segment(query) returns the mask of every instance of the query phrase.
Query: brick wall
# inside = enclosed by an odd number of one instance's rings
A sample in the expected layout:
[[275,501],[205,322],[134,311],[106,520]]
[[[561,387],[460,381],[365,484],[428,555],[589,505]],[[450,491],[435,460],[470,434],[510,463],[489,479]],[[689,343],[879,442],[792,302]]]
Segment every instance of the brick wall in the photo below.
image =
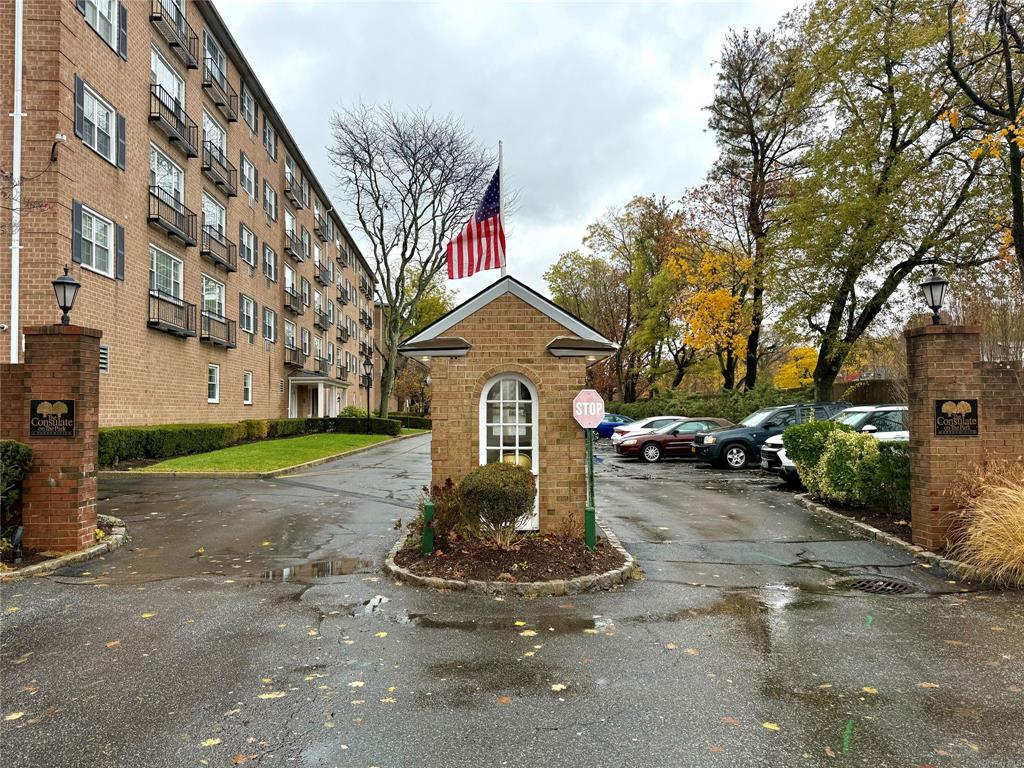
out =
[[449,476],[456,482],[481,463],[479,405],[484,386],[492,378],[503,373],[517,373],[530,380],[538,391],[538,448],[540,529],[544,532],[568,532],[582,536],[585,499],[584,446],[583,433],[572,417],[571,402],[585,382],[585,362],[580,358],[555,358],[545,348],[554,337],[566,335],[566,329],[515,296],[506,293],[445,332],[446,336],[462,336],[473,346],[465,358],[434,358],[431,363],[432,393],[432,482],[441,485]]
[[[73,275],[83,285],[71,321],[102,330],[111,368],[101,376],[100,425],[233,420],[287,415],[288,370],[284,365],[284,320],[290,319],[336,347],[335,358],[358,353],[359,333],[344,344],[337,339],[337,323],[325,332],[314,328],[312,306],[297,318],[284,311],[283,274],[287,263],[334,304],[335,318],[359,317],[359,309],[373,304],[358,292],[359,276],[369,274],[352,241],[341,235],[351,266],[339,267],[337,244],[316,238],[313,203],[295,210],[285,198],[284,159],[289,148],[280,125],[276,160],[262,147],[263,104],[259,105],[258,131],[253,132],[242,117],[230,123],[203,87],[202,50],[199,69],[188,69],[150,21],[151,0],[128,1],[128,58],[124,60],[91,28],[70,0],[26,0],[23,156],[26,207],[21,234],[21,327],[53,322],[60,318],[49,283],[71,259],[72,201],[78,200],[125,229],[125,279],[119,280],[73,265]],[[225,316],[238,321],[240,292],[277,313],[277,344],[265,342],[259,329],[251,338],[238,328],[236,349],[219,347],[149,328],[150,244],[183,261],[183,299],[202,310],[201,279],[206,274],[225,284]],[[238,272],[228,273],[199,254],[199,245],[188,247],[148,223],[150,149],[153,144],[184,170],[184,205],[197,214],[197,235],[202,226],[202,195],[205,190],[226,208],[226,236],[237,244],[240,222],[256,234],[259,256],[255,269],[238,258]],[[85,145],[74,133],[74,82],[76,74],[126,118],[126,168],[119,169]],[[199,157],[190,158],[149,120],[151,51],[155,50],[185,81],[184,111],[198,126]],[[242,151],[257,166],[259,199],[252,207],[244,190],[229,198],[201,172],[204,110],[227,132],[227,160],[238,168]],[[284,254],[284,209],[294,210],[297,234],[301,226],[354,289],[346,307],[336,302],[337,287],[324,288],[315,282],[312,256],[299,264]],[[10,34],[0,53],[0,167],[11,168],[11,132],[14,0],[0,0],[0,26]],[[0,320],[10,318],[10,219],[0,222]],[[210,11],[190,0],[184,4],[187,19],[202,43]],[[207,365],[220,365],[221,397],[217,405],[206,402]],[[278,282],[266,280],[260,267],[264,241],[277,252]],[[269,222],[263,211],[263,183],[266,178],[278,194],[278,221]],[[240,92],[244,73],[239,60],[229,59],[227,77],[233,90]],[[253,373],[253,405],[243,405],[242,372]],[[55,163],[48,161],[55,133],[68,135]],[[9,358],[9,336],[0,334],[0,361]],[[357,391],[358,372],[349,375],[350,400]],[[300,175],[313,176],[293,150]],[[260,51],[249,51],[248,58],[258,60]],[[231,57],[227,39],[218,41]]]
[[[911,329],[906,332],[908,361],[911,480],[911,504],[914,542],[926,548],[940,550],[947,546],[955,506],[948,492],[962,474],[993,460],[1024,461],[1024,371],[1018,366],[981,360],[981,328],[941,325]],[[975,437],[940,437],[935,434],[935,401],[978,399],[979,435]]]

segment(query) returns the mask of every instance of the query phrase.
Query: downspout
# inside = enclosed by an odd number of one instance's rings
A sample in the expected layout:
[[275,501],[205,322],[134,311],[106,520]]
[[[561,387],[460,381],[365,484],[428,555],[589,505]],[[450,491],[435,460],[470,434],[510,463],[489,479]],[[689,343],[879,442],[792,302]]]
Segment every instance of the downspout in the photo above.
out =
[[20,358],[20,243],[21,194],[21,149],[22,103],[23,31],[24,0],[16,0],[15,6],[14,81],[13,130],[12,185],[11,212],[11,282],[10,352],[9,363],[18,363]]

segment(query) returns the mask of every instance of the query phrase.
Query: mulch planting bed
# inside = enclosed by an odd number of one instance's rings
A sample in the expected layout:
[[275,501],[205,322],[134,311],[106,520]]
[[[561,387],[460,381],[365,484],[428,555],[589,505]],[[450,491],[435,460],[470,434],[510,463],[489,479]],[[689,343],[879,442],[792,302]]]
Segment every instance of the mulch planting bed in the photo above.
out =
[[625,561],[624,556],[605,539],[599,538],[594,552],[590,552],[580,539],[554,536],[531,535],[523,537],[508,550],[499,549],[489,542],[477,539],[460,540],[447,546],[439,546],[432,555],[423,555],[419,550],[419,538],[414,536],[411,541],[416,543],[400,551],[395,558],[396,563],[418,575],[457,580],[501,581],[511,583],[570,579],[582,576],[601,574],[621,566]]
[[909,519],[897,519],[884,513],[866,509],[844,507],[825,504],[836,511],[849,517],[872,526],[882,531],[908,541],[912,539],[912,528]]

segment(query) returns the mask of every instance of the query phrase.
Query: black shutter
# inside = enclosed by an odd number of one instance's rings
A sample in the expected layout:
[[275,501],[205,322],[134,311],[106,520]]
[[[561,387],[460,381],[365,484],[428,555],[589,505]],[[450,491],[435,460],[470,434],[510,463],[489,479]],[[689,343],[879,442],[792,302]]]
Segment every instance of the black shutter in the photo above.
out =
[[244,303],[244,298],[243,294],[239,293],[239,303],[238,324],[241,329],[241,323],[242,323]]
[[253,186],[254,192],[254,199],[257,203],[260,198],[259,175],[258,170],[254,168],[254,182]]
[[120,280],[124,280],[124,270],[125,266],[124,251],[125,247],[124,238],[124,230],[123,226],[115,225],[115,250],[116,254],[115,269],[115,279]]
[[72,205],[72,261],[76,263],[81,263],[82,211],[81,203],[77,200],[73,200]]
[[125,169],[126,149],[126,121],[124,115],[118,113],[116,117],[117,140],[116,155],[117,166],[123,170]]
[[118,17],[119,21],[118,28],[119,32],[118,43],[118,52],[122,59],[127,60],[127,7],[121,2],[118,9]]
[[74,130],[76,137],[83,138],[84,134],[84,81],[76,74],[74,80],[75,97],[74,126]]
[[78,11],[84,15],[85,11],[85,0],[76,0],[75,4]]

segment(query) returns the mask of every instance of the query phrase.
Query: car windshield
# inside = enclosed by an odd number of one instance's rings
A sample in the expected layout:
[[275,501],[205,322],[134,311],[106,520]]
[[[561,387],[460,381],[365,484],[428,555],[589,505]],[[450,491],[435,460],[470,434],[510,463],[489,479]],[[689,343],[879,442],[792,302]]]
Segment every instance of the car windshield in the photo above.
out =
[[851,411],[847,410],[835,415],[831,419],[845,425],[856,428],[863,420],[870,415],[871,411]]
[[667,434],[669,433],[684,423],[685,422],[680,420],[672,422],[656,430],[655,429],[655,434]]
[[740,422],[740,426],[753,427],[760,426],[763,422],[767,420],[769,416],[775,412],[775,409],[763,409],[749,415]]

